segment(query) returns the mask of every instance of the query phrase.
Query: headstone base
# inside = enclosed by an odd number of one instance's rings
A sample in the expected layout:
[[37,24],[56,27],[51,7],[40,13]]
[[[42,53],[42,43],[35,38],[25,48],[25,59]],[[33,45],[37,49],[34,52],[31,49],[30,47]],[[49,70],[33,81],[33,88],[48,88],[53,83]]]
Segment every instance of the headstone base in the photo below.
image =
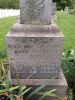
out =
[[[22,83],[20,84],[27,85],[29,87],[33,87],[32,90],[32,91],[41,85],[48,83],[48,85],[42,90],[46,91],[54,89],[56,89],[55,94],[56,94],[60,97],[65,98],[66,97],[67,87],[68,87],[67,83],[65,79],[62,71],[60,71],[60,78],[58,79],[20,79],[18,80]],[[10,80],[12,85],[16,85],[17,84],[17,80],[16,79],[12,79]],[[39,97],[41,96],[34,96],[29,100],[39,100]],[[47,97],[43,100],[58,100],[56,98],[48,97]],[[10,75],[9,74],[9,76],[10,76]]]
[[52,79],[53,78],[58,79],[59,77],[61,62],[62,55],[63,49],[64,36],[63,35],[60,31],[57,25],[53,24],[55,23],[48,25],[28,25],[20,24],[18,21],[13,27],[9,33],[7,35],[7,44],[8,52],[9,66],[11,74],[11,78],[16,79],[16,74],[18,74],[19,79],[26,79],[30,77],[31,81],[34,79],[38,79],[37,81],[39,81],[39,79]]
[[[44,26],[38,25],[26,25],[20,24],[19,22],[15,24],[12,29],[7,35],[8,54],[9,61],[10,75],[11,81],[10,79],[12,85],[17,85],[17,81],[16,76],[17,74],[19,77],[19,81],[20,79],[21,84],[25,85],[29,87],[33,87],[31,91],[32,92],[36,88],[44,84],[48,84],[47,85],[44,89],[45,91],[49,90],[56,89],[56,92],[55,92],[58,96],[65,97],[66,95],[67,88],[67,84],[63,74],[62,71],[60,72],[61,61],[63,48],[64,37],[57,26],[58,25],[53,24],[49,25],[42,25]],[[39,100],[39,96],[34,96],[29,100]],[[46,100],[55,100],[57,99],[53,98],[47,97],[49,98],[43,99]]]

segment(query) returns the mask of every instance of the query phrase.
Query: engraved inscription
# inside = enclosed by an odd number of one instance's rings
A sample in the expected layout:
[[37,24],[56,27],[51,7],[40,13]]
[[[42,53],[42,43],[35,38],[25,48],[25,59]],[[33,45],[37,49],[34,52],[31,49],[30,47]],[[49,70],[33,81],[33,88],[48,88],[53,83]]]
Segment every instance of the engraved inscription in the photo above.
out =
[[14,41],[14,43],[9,42],[8,46],[9,50],[9,53],[11,50],[11,55],[14,54],[12,55],[17,54],[19,55],[20,53],[23,54],[27,54],[27,53],[32,56],[32,57],[36,55],[37,56],[41,54],[49,54],[52,50],[53,52],[53,38],[47,38],[49,37],[46,38],[42,37],[44,38],[39,37],[41,38],[27,38],[21,37],[23,38],[16,38],[11,41]]
[[[39,37],[35,38],[37,37],[33,38],[35,37],[30,38],[28,37],[29,38],[23,37],[21,38],[14,38],[14,44],[17,43],[25,43],[23,44],[28,43],[34,43],[34,44],[38,43],[36,44],[41,43],[39,44],[44,43],[49,43],[53,41],[53,38],[49,37],[51,38],[46,37],[48,38],[44,37]],[[36,34],[36,33],[35,32],[35,34]]]
[[34,67],[30,66],[32,67],[26,66],[26,67],[22,65],[23,66],[17,66],[15,71],[15,69],[11,67],[11,70],[12,76],[11,76],[13,79],[17,77],[15,77],[16,73],[19,75],[19,78],[23,78],[27,79],[28,77],[32,79],[37,79],[35,78],[40,79],[44,79],[44,78],[48,79],[54,77],[52,78],[57,78],[59,74],[58,66],[50,67],[52,66],[45,66],[47,67],[43,66],[38,66]]
[[[63,47],[59,46],[63,44],[60,42],[62,39],[63,38],[56,37],[50,36],[52,37],[13,37],[9,40],[8,41],[8,46],[9,60],[11,64],[10,64],[11,78],[16,79],[16,74],[18,74],[19,78],[22,79],[30,78],[31,79],[46,79],[55,78],[59,78],[59,74],[61,63],[61,56],[62,48]],[[14,69],[13,64],[14,62],[16,66],[16,70]]]

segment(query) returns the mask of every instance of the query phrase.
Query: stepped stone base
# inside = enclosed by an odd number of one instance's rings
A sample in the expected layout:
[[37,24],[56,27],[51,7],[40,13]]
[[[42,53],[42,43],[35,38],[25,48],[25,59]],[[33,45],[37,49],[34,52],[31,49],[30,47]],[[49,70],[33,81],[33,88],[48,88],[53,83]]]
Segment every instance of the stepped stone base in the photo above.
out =
[[[37,88],[37,87],[41,85],[49,83],[48,84],[43,90],[45,91],[49,90],[56,89],[55,94],[56,94],[60,97],[65,98],[66,96],[67,88],[68,86],[63,74],[62,70],[60,73],[60,78],[58,79],[20,79],[20,81],[23,85],[27,85],[29,87],[33,87],[31,91],[32,91]],[[10,80],[12,85],[16,85],[17,84],[17,80],[16,79],[12,79]],[[47,97],[43,100],[58,100],[60,99],[49,97]],[[39,100],[39,97],[41,96],[34,96],[29,100]],[[10,76],[10,75],[9,74],[9,76]],[[63,98],[63,100],[64,100],[64,99]]]
[[[31,92],[41,85],[46,84],[48,85],[44,88],[45,91],[49,90],[56,89],[55,93],[59,96],[61,97],[65,97],[66,95],[67,88],[67,84],[63,74],[61,70],[60,72],[61,66],[61,61],[63,49],[64,36],[63,35],[60,31],[56,24],[46,25],[28,25],[20,24],[19,22],[15,24],[11,30],[7,35],[7,39],[8,55],[9,61],[10,75],[10,80],[12,85],[17,85],[17,79],[16,75],[18,75],[20,80],[21,84],[25,85],[29,87],[33,87],[31,91],[29,92]],[[39,96],[34,96],[29,100],[39,100]],[[55,98],[48,97],[43,100],[56,100],[56,98]]]
[[[49,79],[55,78],[58,79],[59,77],[60,69],[61,65],[61,61],[63,49],[64,36],[63,35],[60,31],[57,25],[54,24],[54,23],[50,25],[28,25],[20,24],[18,21],[13,27],[9,33],[8,33],[6,37],[7,39],[8,57],[9,61],[9,65],[11,73],[11,77],[14,79],[16,79],[16,74],[18,74],[18,77],[21,79],[27,79],[30,75],[30,79],[38,79],[36,82],[40,80],[39,79]],[[14,67],[15,65],[15,69]]]

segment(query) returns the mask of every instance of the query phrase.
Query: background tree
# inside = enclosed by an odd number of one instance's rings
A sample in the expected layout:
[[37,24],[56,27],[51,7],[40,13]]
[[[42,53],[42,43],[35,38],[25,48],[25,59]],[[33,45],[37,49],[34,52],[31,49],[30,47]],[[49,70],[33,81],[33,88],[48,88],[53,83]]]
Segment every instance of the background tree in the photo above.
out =
[[65,7],[66,6],[67,6],[71,9],[73,9],[74,5],[73,6],[74,0],[52,0],[57,3],[57,8],[60,9],[64,9]]
[[5,10],[5,8],[12,9],[10,8],[17,9],[19,8],[19,0],[0,0],[0,8],[4,8]]

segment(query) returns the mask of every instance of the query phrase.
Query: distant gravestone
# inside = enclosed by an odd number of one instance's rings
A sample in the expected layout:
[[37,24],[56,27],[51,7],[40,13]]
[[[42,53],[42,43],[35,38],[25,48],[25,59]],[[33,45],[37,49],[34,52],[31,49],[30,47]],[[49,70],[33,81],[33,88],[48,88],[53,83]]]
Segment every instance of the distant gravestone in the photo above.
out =
[[65,11],[67,13],[69,13],[69,7],[65,6],[64,12]]
[[[7,41],[8,53],[10,72],[11,77],[11,81],[15,86],[17,77],[18,77],[23,84],[33,86],[33,87],[35,86],[42,85],[46,83],[49,83],[46,89],[46,90],[55,88],[57,89],[56,93],[61,96],[65,96],[67,88],[67,84],[62,72],[61,71],[61,62],[63,49],[64,37],[57,26],[53,23],[51,23],[52,21],[52,17],[55,13],[55,8],[56,10],[55,4],[53,4],[51,0],[20,0],[20,23],[19,21],[13,26],[11,30],[7,35]],[[56,100],[54,99],[50,99],[50,98],[46,100]],[[34,99],[37,100],[38,100],[38,98]]]

